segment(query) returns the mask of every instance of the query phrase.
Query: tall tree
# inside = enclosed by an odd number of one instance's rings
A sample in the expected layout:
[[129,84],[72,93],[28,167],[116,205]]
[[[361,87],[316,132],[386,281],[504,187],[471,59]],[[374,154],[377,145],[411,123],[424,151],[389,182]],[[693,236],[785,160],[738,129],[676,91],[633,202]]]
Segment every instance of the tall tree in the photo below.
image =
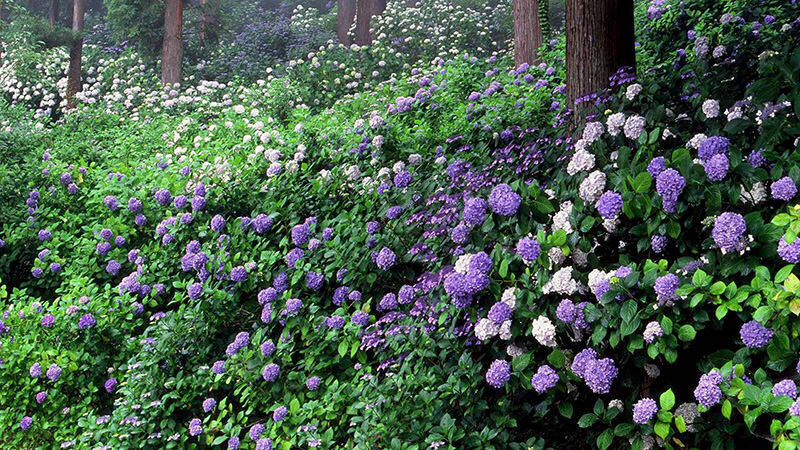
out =
[[48,21],[50,26],[54,26],[58,19],[59,12],[60,2],[59,0],[50,0],[49,4],[48,15]]
[[162,74],[161,79],[163,85],[180,83],[182,79],[182,62],[183,52],[182,29],[182,0],[166,0],[164,14],[164,32],[162,44]]
[[218,37],[219,18],[220,4],[220,0],[201,0],[201,14],[199,35],[202,41],[216,42]]
[[67,108],[72,108],[75,104],[75,95],[80,90],[81,84],[81,65],[83,38],[82,34],[84,25],[85,7],[85,0],[73,0],[73,13],[72,30],[75,34],[70,53],[70,58],[68,72],[68,78],[66,95],[67,99]]
[[568,106],[574,108],[576,99],[609,86],[609,79],[620,67],[631,66],[635,72],[635,60],[633,8],[633,0],[604,0],[600,1],[566,0],[566,78]]
[[356,12],[356,0],[338,0],[337,7],[337,33],[339,42],[345,45],[351,45],[351,40],[348,34],[351,27],[354,21]]
[[386,6],[386,0],[358,0],[355,35],[355,43],[359,45],[367,45],[372,43],[372,37],[370,33],[370,23],[373,16],[380,15],[384,10]]
[[539,21],[539,9],[537,0],[514,0],[513,11],[514,47],[515,64],[517,67],[524,63],[531,64],[537,60],[537,50],[542,44],[543,37]]

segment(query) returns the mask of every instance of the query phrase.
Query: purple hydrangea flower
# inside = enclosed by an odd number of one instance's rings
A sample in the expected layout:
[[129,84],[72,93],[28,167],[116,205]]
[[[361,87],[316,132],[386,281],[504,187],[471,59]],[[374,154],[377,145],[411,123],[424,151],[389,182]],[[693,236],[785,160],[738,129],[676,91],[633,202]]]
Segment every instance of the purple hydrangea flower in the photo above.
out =
[[745,345],[750,348],[760,348],[764,347],[768,344],[774,333],[772,329],[765,327],[755,320],[744,323],[740,330],[740,337]]
[[622,210],[623,204],[622,196],[616,192],[610,191],[606,191],[599,199],[596,206],[600,216],[606,219],[615,219],[621,210]]
[[29,372],[29,374],[31,378],[36,378],[40,377],[42,373],[42,369],[40,363],[35,363],[30,367]]
[[23,430],[27,430],[31,425],[33,421],[32,417],[28,416],[24,416],[21,421],[20,424],[20,428]]
[[743,250],[746,245],[745,237],[744,235],[747,229],[746,223],[744,219],[740,214],[731,212],[726,212],[719,215],[715,220],[712,235],[715,242],[720,249],[724,252],[735,252]]
[[112,377],[107,380],[104,384],[104,386],[105,390],[109,393],[113,393],[116,389],[117,383],[118,383],[116,379]]
[[187,294],[190,299],[195,300],[200,297],[203,291],[203,287],[202,283],[196,282],[187,287]]
[[666,248],[669,242],[669,238],[664,235],[656,234],[651,237],[651,247],[653,251],[658,254],[662,253]]
[[240,440],[238,436],[234,436],[230,438],[229,437],[227,444],[227,446],[228,450],[238,450],[240,446]]
[[263,433],[265,430],[265,426],[262,424],[259,423],[252,425],[248,433],[248,435],[253,441],[257,441]]
[[273,419],[275,422],[279,422],[283,421],[288,414],[288,410],[287,407],[282,405],[275,409],[273,413]]
[[96,324],[96,322],[92,314],[84,314],[79,320],[78,324],[80,329],[84,329],[92,327]]
[[655,416],[659,409],[655,401],[650,398],[643,398],[633,405],[633,421],[638,424],[647,424]]
[[403,170],[395,175],[394,180],[393,180],[396,187],[402,189],[406,187],[411,183],[412,179],[412,175],[407,171]]
[[722,392],[718,385],[722,380],[721,372],[714,370],[709,373],[702,375],[698,384],[694,391],[695,399],[704,407],[709,408],[718,403],[722,397]]
[[231,271],[231,280],[238,283],[246,280],[248,275],[245,267],[241,266],[236,266]]
[[163,206],[167,206],[171,203],[172,199],[171,193],[166,189],[161,189],[155,192],[154,196],[159,205]]
[[794,264],[800,262],[800,239],[796,239],[791,243],[787,243],[784,234],[781,238],[778,244],[777,251],[778,255],[785,261],[789,263]]
[[668,168],[663,171],[657,176],[656,183],[656,189],[658,194],[662,196],[662,206],[665,212],[672,213],[676,212],[677,199],[685,186],[686,182],[684,178],[674,169]]
[[498,389],[503,387],[510,378],[511,372],[510,364],[506,361],[498,359],[492,362],[486,373],[485,378],[488,384],[493,387]]
[[539,257],[541,250],[540,245],[536,239],[532,238],[524,237],[517,243],[516,250],[517,254],[527,263],[533,262]]
[[351,322],[356,325],[362,327],[366,326],[369,322],[369,314],[365,312],[361,311],[356,311],[351,318]]
[[202,406],[204,413],[208,413],[214,409],[216,405],[216,400],[213,398],[207,398],[207,399],[203,401]]
[[659,303],[667,302],[676,299],[675,293],[680,285],[680,280],[675,274],[667,274],[657,278],[654,284],[654,289],[656,293]]
[[47,392],[43,391],[41,391],[37,393],[35,399],[37,403],[37,404],[41,404],[45,401],[46,401],[47,396]]
[[542,393],[546,392],[555,386],[559,380],[558,374],[548,365],[544,365],[539,367],[536,373],[531,377],[531,387],[538,393]]
[[464,223],[470,226],[479,226],[484,222],[486,213],[487,203],[484,199],[475,197],[477,198],[471,198],[466,200],[462,215]]
[[797,399],[797,386],[793,380],[789,379],[785,379],[775,384],[772,389],[772,393],[774,396],[778,396],[782,395],[787,396],[793,399]]
[[266,381],[270,382],[274,382],[278,377],[280,373],[280,367],[274,363],[270,363],[263,369],[262,374],[262,378]]
[[384,246],[378,253],[375,261],[377,266],[382,270],[387,270],[395,264],[396,260],[396,256],[394,252],[390,249]]
[[797,193],[797,188],[793,180],[790,177],[786,176],[772,183],[770,188],[772,197],[777,200],[790,201]]
[[494,304],[491,308],[487,316],[488,319],[498,326],[502,325],[505,321],[510,319],[513,313],[512,309],[505,302],[499,301]]
[[648,343],[652,343],[656,337],[660,337],[663,335],[663,331],[660,325],[657,321],[652,321],[647,324],[643,334],[644,341]]
[[308,378],[305,384],[308,390],[313,391],[317,390],[320,385],[321,381],[319,377],[315,376],[311,376],[313,377]]
[[212,369],[211,369],[213,373],[218,375],[224,373],[225,371],[225,361],[221,360],[217,360],[212,366]]
[[190,436],[196,436],[202,433],[203,431],[202,425],[202,421],[198,418],[194,418],[190,421],[189,426],[189,432]]
[[556,312],[556,317],[560,320],[566,323],[571,324],[576,320],[577,311],[575,305],[570,299],[563,299],[557,307]]
[[722,181],[726,176],[730,166],[728,158],[725,154],[717,154],[713,156],[705,163],[704,168],[706,174],[709,179],[713,181]]
[[62,370],[57,364],[53,363],[49,367],[46,373],[46,375],[50,380],[55,382],[59,379],[62,372]]
[[489,205],[492,211],[503,216],[513,216],[517,211],[521,202],[521,196],[512,190],[510,186],[506,184],[499,184],[493,188],[489,198]]
[[311,289],[315,291],[319,290],[322,286],[324,282],[324,275],[313,271],[309,271],[306,276],[306,286]]
[[648,164],[647,169],[648,173],[650,174],[652,178],[656,178],[659,174],[665,170],[666,168],[665,158],[663,156],[659,156],[652,159],[650,163]]
[[730,144],[730,142],[726,137],[712,136],[704,140],[698,147],[698,156],[703,162],[710,160],[715,155],[727,155]]
[[55,317],[51,314],[47,314],[42,317],[41,322],[41,326],[49,328],[53,326],[55,322]]

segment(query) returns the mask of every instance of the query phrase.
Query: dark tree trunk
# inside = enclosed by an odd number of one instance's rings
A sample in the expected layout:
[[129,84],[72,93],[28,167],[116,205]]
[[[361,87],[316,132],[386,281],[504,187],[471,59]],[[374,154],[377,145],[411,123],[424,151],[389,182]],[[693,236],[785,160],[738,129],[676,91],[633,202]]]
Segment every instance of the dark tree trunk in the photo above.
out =
[[356,9],[356,0],[338,0],[337,7],[337,34],[340,43],[350,46],[351,40],[348,35],[349,31],[352,26],[355,19]]
[[81,63],[83,38],[79,35],[83,32],[85,9],[85,0],[74,0],[73,5],[73,14],[72,31],[78,34],[73,43],[70,52],[70,58],[68,72],[67,93],[66,91],[67,101],[67,108],[71,108],[75,106],[75,95],[80,90],[81,84]]
[[522,63],[532,64],[538,60],[537,51],[542,44],[542,32],[540,27],[537,0],[514,0],[513,11],[514,47],[515,64],[518,68]]
[[199,35],[202,41],[209,41],[216,42],[218,35],[217,28],[219,24],[219,18],[220,0],[201,0],[201,14]]
[[633,0],[605,0],[599,1],[567,0],[565,5],[566,13],[566,78],[568,107],[574,108],[576,99],[609,86],[609,78],[622,66],[631,66],[635,72],[635,60],[633,10]]
[[378,15],[382,14],[386,6],[386,0],[358,0],[355,36],[355,43],[359,45],[369,45],[372,41],[372,37],[370,33],[370,22],[372,17]]
[[182,37],[182,0],[166,0],[165,4],[164,23],[164,33],[162,45],[162,85],[181,83],[182,79],[181,73],[182,69],[183,44]]
[[60,3],[60,0],[50,0],[48,12],[48,21],[50,26],[54,26],[58,19]]

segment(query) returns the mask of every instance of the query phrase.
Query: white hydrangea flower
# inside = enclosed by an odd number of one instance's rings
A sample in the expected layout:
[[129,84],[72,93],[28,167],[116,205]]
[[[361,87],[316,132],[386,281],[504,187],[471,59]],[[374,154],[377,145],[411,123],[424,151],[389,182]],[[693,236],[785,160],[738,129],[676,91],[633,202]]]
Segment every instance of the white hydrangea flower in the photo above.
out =
[[486,318],[481,318],[475,326],[474,329],[475,336],[480,340],[485,342],[486,341],[497,335],[499,331],[499,327],[494,324],[490,319]]
[[561,203],[559,211],[553,216],[553,224],[552,228],[553,232],[560,230],[564,230],[568,234],[572,233],[573,229],[571,224],[569,220],[572,210],[574,204],[570,201],[566,201]]
[[698,149],[701,144],[707,139],[706,135],[702,133],[699,133],[695,135],[686,143],[687,148]]
[[512,338],[511,329],[511,325],[512,321],[510,319],[503,322],[503,324],[499,327],[498,334],[501,340],[507,341]]
[[720,112],[720,106],[718,100],[708,99],[703,102],[702,107],[702,111],[706,117],[706,118],[710,119],[718,117]]
[[588,171],[593,169],[595,165],[595,156],[592,154],[584,150],[580,150],[574,153],[567,167],[567,173],[572,176],[582,171]]
[[768,196],[767,188],[763,182],[758,182],[753,185],[752,190],[748,191],[745,186],[741,186],[741,190],[740,199],[743,203],[749,203],[754,205],[759,204],[767,200]]
[[506,349],[507,354],[511,357],[514,358],[522,355],[525,353],[525,349],[522,347],[517,346],[513,344],[509,344]]
[[550,264],[550,268],[563,264],[566,259],[566,256],[560,247],[555,246],[548,249],[548,256]]
[[503,293],[501,297],[501,301],[510,307],[512,311],[516,309],[516,287],[511,287],[506,289]]
[[542,289],[545,294],[548,294],[554,292],[565,295],[572,295],[578,291],[579,285],[572,277],[573,268],[570,266],[566,266],[554,273],[548,282],[544,285]]
[[472,258],[474,254],[464,254],[459,257],[455,264],[454,269],[457,273],[463,274],[467,274],[469,269],[469,265]]
[[538,316],[532,323],[532,327],[531,331],[534,338],[542,345],[549,347],[556,347],[555,335],[556,337],[555,327],[548,317],[544,316]]
[[581,183],[579,187],[579,197],[588,203],[593,204],[601,197],[604,191],[606,182],[606,174],[597,170],[590,173]]
[[624,127],[624,132],[625,136],[629,139],[634,140],[638,139],[643,132],[646,124],[646,121],[644,117],[637,115],[632,115],[626,119]]
[[408,160],[410,165],[415,166],[421,163],[422,158],[420,154],[415,153],[410,155],[409,156]]
[[627,87],[626,92],[626,97],[629,101],[634,99],[642,90],[642,86],[638,83],[634,83]]
[[574,248],[571,254],[573,262],[577,265],[581,267],[585,266],[588,262],[588,253],[584,252],[577,248]]
[[583,139],[589,144],[594,142],[601,137],[604,132],[604,127],[602,123],[598,122],[589,122],[585,127],[583,131]]

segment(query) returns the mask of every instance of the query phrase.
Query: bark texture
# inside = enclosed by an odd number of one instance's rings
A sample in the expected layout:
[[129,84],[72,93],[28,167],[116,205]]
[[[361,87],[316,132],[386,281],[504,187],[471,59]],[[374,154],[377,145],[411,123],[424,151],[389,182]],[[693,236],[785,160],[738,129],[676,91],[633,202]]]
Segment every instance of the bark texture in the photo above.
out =
[[350,29],[354,23],[356,11],[356,0],[338,0],[337,7],[337,33],[339,42],[348,46],[352,43],[349,35],[348,34]]
[[162,44],[162,85],[180,83],[182,79],[182,60],[183,52],[182,29],[182,0],[165,0],[164,28],[164,34]]
[[537,52],[542,43],[542,32],[539,21],[539,10],[537,0],[514,0],[513,11],[514,47],[515,65],[518,67],[524,63],[532,64],[538,60]]
[[566,0],[566,78],[568,106],[574,108],[576,99],[604,88],[608,87],[610,77],[622,66],[631,66],[635,72],[635,60],[633,10],[633,0]]
[[370,33],[370,24],[372,17],[382,14],[386,6],[386,0],[358,0],[355,36],[355,43],[359,45],[369,45],[372,41],[372,37]]
[[48,12],[48,21],[50,26],[54,26],[58,19],[60,3],[60,0],[50,0]]
[[[75,96],[81,87],[81,64],[83,40],[82,36],[78,36],[73,43],[70,52],[70,56],[66,96],[67,98],[67,108],[71,108],[75,106]],[[84,27],[85,5],[85,0],[73,0],[73,14],[72,31],[76,33],[82,33]]]

